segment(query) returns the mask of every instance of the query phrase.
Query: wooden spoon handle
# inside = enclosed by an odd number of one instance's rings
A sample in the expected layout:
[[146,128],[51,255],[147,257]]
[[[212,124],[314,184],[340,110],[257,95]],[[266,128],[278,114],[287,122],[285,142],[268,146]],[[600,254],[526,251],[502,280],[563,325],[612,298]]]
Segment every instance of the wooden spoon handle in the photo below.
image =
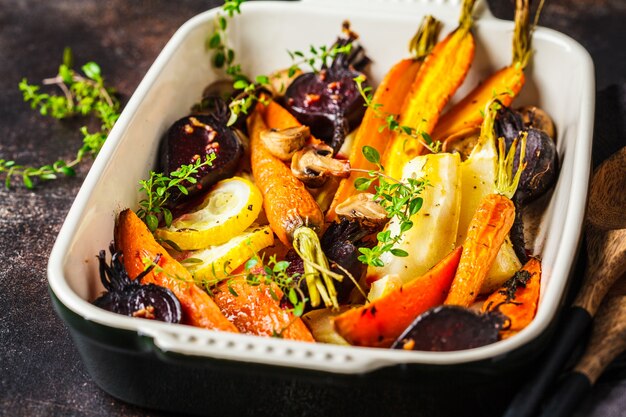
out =
[[604,370],[613,360],[617,356],[626,349],[626,296],[622,295],[608,298],[603,304],[595,318],[591,338],[585,353],[577,365],[573,370],[587,376],[592,384],[596,382],[598,378]]
[[563,380],[555,394],[551,397],[543,411],[540,417],[563,417],[570,416],[578,404],[597,380],[607,366],[622,352],[626,349],[626,296],[622,295],[608,298],[602,305],[594,321],[591,339],[584,354],[572,372]]
[[594,316],[608,291],[618,278],[626,272],[626,230],[601,231],[592,225],[587,227],[587,250],[589,259],[582,286],[573,304],[584,309]]

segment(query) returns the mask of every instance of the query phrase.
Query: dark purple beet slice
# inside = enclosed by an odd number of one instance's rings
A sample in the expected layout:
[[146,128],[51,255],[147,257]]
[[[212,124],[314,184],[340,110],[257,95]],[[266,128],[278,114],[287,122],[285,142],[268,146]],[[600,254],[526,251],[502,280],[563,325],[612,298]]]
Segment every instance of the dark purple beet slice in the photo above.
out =
[[214,153],[216,157],[211,166],[203,166],[194,177],[198,180],[197,184],[185,184],[190,196],[202,190],[206,190],[219,181],[234,175],[238,168],[244,152],[242,143],[235,131],[227,127],[222,118],[214,115],[199,115],[186,116],[174,123],[167,132],[161,145],[160,158],[160,164],[162,172],[169,173],[178,169],[182,165],[194,164],[199,158],[203,159]]
[[[519,113],[504,107],[499,110],[495,125],[495,129],[497,137],[504,137],[508,151],[514,140],[519,137],[521,131],[527,132],[525,155],[526,167],[522,173],[517,191],[514,198],[523,204],[534,200],[545,193],[553,186],[558,174],[558,162],[556,146],[553,140],[543,131],[525,126]],[[518,143],[514,161],[514,171],[519,166],[520,143]]]
[[337,41],[336,45],[344,45],[352,42],[353,47],[349,55],[341,54],[337,55],[330,67],[324,67],[319,73],[305,73],[296,78],[288,87],[283,98],[285,107],[297,118],[299,122],[309,127],[313,135],[323,140],[337,152],[341,146],[347,133],[359,125],[365,112],[364,101],[353,79],[362,74],[360,70],[369,62],[361,47],[354,43],[355,38],[349,37]]
[[398,349],[418,350],[425,351],[452,351],[475,348],[496,342],[500,331],[507,320],[501,313],[493,312],[481,314],[459,306],[440,306],[429,310],[418,316],[402,335],[394,343],[391,348]]
[[112,249],[111,265],[106,265],[105,252],[101,251],[98,256],[100,269],[100,277],[103,284],[108,291],[95,300],[93,304],[108,311],[133,317],[140,317],[173,323],[180,323],[182,316],[182,310],[179,300],[169,289],[153,284],[141,285],[141,279],[153,268],[149,268],[139,276],[132,281],[126,271],[121,260],[121,253],[115,253]]

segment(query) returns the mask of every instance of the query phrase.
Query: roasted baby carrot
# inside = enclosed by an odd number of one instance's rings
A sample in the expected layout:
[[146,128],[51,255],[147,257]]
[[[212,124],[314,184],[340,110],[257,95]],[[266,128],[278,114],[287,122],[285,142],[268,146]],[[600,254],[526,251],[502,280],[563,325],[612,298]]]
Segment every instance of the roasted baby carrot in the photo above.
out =
[[[496,175],[495,189],[498,193],[491,193],[482,198],[469,223],[467,234],[463,243],[463,253],[451,288],[445,303],[467,307],[471,306],[474,301],[479,294],[488,273],[513,224],[515,216],[515,207],[511,199],[517,188],[521,174],[525,166],[525,158],[526,136],[522,133],[520,147],[520,165],[515,175],[512,173],[515,154],[518,143],[517,139],[513,141],[508,153],[505,152],[504,138],[500,138]],[[483,131],[480,136],[486,135],[493,136],[493,118],[499,106],[498,102],[493,101],[486,107],[490,115],[483,124]]]
[[273,283],[254,285],[250,285],[242,275],[229,280],[222,281],[213,291],[215,301],[223,313],[237,328],[241,333],[265,336],[278,336],[287,339],[315,342],[310,332],[301,319],[295,316],[287,309],[281,308],[276,298],[280,299],[283,295],[281,290]]
[[136,277],[146,269],[146,263],[158,259],[157,266],[142,279],[142,283],[152,283],[170,289],[179,300],[183,310],[183,323],[203,328],[236,332],[236,328],[222,313],[220,309],[206,292],[195,284],[192,276],[183,266],[170,256],[164,248],[158,244],[147,227],[132,210],[126,209],[119,214],[114,231],[116,249],[123,253],[123,263],[130,277]]
[[[415,56],[409,59],[404,59],[395,64],[387,73],[375,92],[372,101],[375,107],[368,107],[353,142],[349,157],[351,167],[355,169],[370,170],[376,170],[376,165],[368,161],[363,154],[362,150],[364,146],[370,146],[382,153],[388,142],[393,136],[393,132],[385,127],[386,123],[380,114],[400,114],[406,96],[424,59],[430,52],[436,39],[439,29],[439,22],[430,16],[426,16],[416,36],[417,41]],[[335,209],[337,205],[356,193],[354,184],[359,175],[352,173],[350,177],[342,179],[326,217],[327,222],[334,221],[336,217]]]
[[430,136],[443,109],[465,78],[474,57],[475,43],[471,32],[472,20],[471,13],[475,0],[465,0],[458,28],[437,44],[425,60],[412,84],[411,89],[403,105],[399,121],[400,126],[409,127],[424,139],[422,140],[405,133],[396,132],[384,151],[382,161],[386,174],[397,179],[401,178],[404,165],[413,158],[423,153],[424,149],[424,143]]
[[509,106],[513,100],[519,93],[525,82],[524,70],[530,58],[531,52],[531,36],[532,32],[529,20],[529,0],[516,0],[515,27],[513,41],[513,55],[511,64],[501,69],[490,76],[475,88],[465,97],[442,116],[433,131],[432,136],[435,140],[444,141],[452,135],[466,128],[479,126],[484,118],[482,111],[487,103],[496,96],[504,106]]
[[394,290],[382,297],[364,306],[352,309],[338,316],[334,320],[335,330],[347,341],[353,345],[375,347],[389,347],[395,341],[417,316],[430,308],[442,304],[454,277],[461,256],[462,248],[458,247],[425,274]]
[[496,310],[508,317],[509,323],[505,330],[500,331],[501,338],[505,339],[515,334],[527,326],[533,319],[536,313],[540,294],[541,272],[541,263],[539,259],[535,258],[530,258],[520,271],[519,271],[499,289],[490,295],[484,303],[482,307],[482,311],[491,311]]
[[482,201],[474,215],[469,227],[466,239],[463,245],[463,254],[453,283],[445,303],[469,307],[478,295],[484,280],[501,246],[509,232],[515,218],[515,208],[513,202],[508,198],[499,194],[489,194]]
[[256,184],[262,192],[264,199],[263,204],[270,226],[279,239],[287,246],[291,246],[294,232],[298,227],[305,226],[318,230],[322,228],[324,221],[323,213],[314,199],[302,183],[292,173],[290,169],[282,161],[271,154],[262,142],[260,135],[267,127],[263,119],[263,106],[261,105],[248,117],[248,130],[250,134],[251,160],[252,171]]
[[248,130],[250,134],[251,164],[254,179],[264,198],[264,208],[270,226],[281,242],[288,246],[292,246],[303,260],[311,306],[317,307],[323,299],[325,306],[339,307],[332,278],[340,280],[344,277],[329,270],[328,262],[322,250],[317,233],[321,232],[324,222],[324,216],[318,204],[302,183],[282,161],[271,154],[261,140],[261,134],[267,127],[263,119],[263,105],[259,105],[248,120]]

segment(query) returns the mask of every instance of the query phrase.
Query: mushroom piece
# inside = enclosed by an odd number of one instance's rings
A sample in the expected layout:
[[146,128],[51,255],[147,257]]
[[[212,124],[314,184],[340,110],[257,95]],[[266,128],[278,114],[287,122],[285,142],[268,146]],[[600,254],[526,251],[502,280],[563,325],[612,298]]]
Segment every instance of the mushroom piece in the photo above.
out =
[[443,152],[455,153],[459,153],[462,161],[467,159],[478,142],[480,135],[480,126],[476,126],[463,129],[447,137],[443,143]]
[[260,136],[263,143],[271,154],[284,161],[288,161],[291,160],[295,152],[299,151],[306,143],[310,136],[310,129],[306,126],[296,126],[280,130],[271,129],[261,132]]
[[292,173],[308,187],[315,188],[322,186],[330,176],[345,178],[350,175],[350,164],[348,160],[340,160],[332,157],[333,151],[330,146],[323,144],[309,145],[294,154],[291,163],[291,167]]
[[374,195],[370,193],[360,193],[350,197],[335,207],[335,212],[338,217],[350,220],[356,220],[363,224],[374,227],[384,225],[388,220],[387,213],[383,207],[374,199]]
[[526,106],[518,109],[518,111],[521,115],[525,126],[529,128],[534,128],[545,132],[548,136],[554,140],[556,139],[556,131],[555,126],[550,116],[542,109],[535,106]]

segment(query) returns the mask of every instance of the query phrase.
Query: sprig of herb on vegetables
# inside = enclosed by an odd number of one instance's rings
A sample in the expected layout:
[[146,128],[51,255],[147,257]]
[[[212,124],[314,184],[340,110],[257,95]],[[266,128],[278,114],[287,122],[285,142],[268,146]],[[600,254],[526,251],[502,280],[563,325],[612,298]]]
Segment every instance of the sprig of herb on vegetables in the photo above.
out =
[[419,212],[423,203],[423,199],[420,195],[428,184],[427,180],[418,180],[410,177],[404,182],[398,181],[384,174],[384,168],[380,162],[380,155],[374,147],[364,146],[362,151],[366,159],[377,166],[380,171],[367,171],[369,178],[363,177],[356,179],[354,186],[360,191],[366,191],[376,180],[374,200],[380,204],[385,210],[388,218],[397,218],[400,224],[400,232],[396,235],[392,235],[390,230],[381,231],[377,235],[378,245],[371,248],[358,248],[361,254],[358,258],[362,263],[372,266],[380,267],[384,266],[381,256],[388,252],[397,257],[408,257],[407,251],[394,247],[402,240],[402,235],[413,227],[413,223],[410,218]]
[[[303,313],[306,304],[309,300],[301,288],[301,282],[305,279],[305,275],[297,273],[289,274],[287,270],[290,264],[289,262],[284,260],[278,261],[275,255],[270,256],[266,263],[264,255],[256,254],[245,262],[243,272],[239,274],[233,274],[226,270],[224,272],[228,277],[226,280],[226,285],[229,292],[236,297],[239,295],[230,283],[233,279],[243,277],[248,285],[254,286],[267,285],[271,297],[277,302],[281,302],[281,298],[276,293],[273,287],[274,285],[280,289],[287,298],[293,307],[291,311],[296,317],[300,317]],[[197,283],[203,286],[209,294],[212,294],[213,288],[218,284],[225,280],[221,278],[217,279],[204,279]],[[201,260],[193,258],[187,258],[180,262],[184,264],[202,262]]]
[[90,116],[100,121],[100,130],[91,133],[86,126],[81,127],[80,131],[83,136],[83,144],[72,160],[58,160],[54,163],[36,167],[18,164],[13,160],[0,159],[0,175],[4,175],[5,188],[10,188],[13,178],[21,179],[25,187],[31,189],[35,186],[33,179],[44,181],[57,179],[58,175],[71,176],[75,175],[74,167],[83,161],[84,157],[95,156],[99,152],[113,126],[119,117],[120,103],[114,94],[114,90],[105,86],[100,67],[94,62],[89,62],[81,67],[84,76],[73,69],[71,48],[65,48],[63,60],[56,77],[43,80],[42,84],[46,86],[55,85],[62,91],[61,95],[49,94],[40,92],[41,86],[29,84],[25,78],[19,84],[19,88],[23,95],[24,101],[29,103],[33,109],[38,109],[42,115],[60,119],[64,119],[76,116]]
[[205,159],[199,158],[192,164],[187,165],[183,165],[168,175],[151,171],[149,179],[139,181],[141,186],[139,190],[145,193],[146,197],[139,202],[140,207],[137,214],[146,224],[153,233],[157,229],[159,222],[159,215],[163,216],[166,226],[170,227],[172,220],[172,214],[166,205],[174,193],[181,193],[187,196],[188,192],[185,184],[194,184],[198,181],[192,176],[205,166],[211,166],[215,158],[215,153],[209,153]]
[[[227,37],[228,19],[224,14],[218,13],[215,18],[213,33],[207,39],[206,45],[208,50],[212,51],[212,63],[215,68],[224,69],[225,73],[233,80],[233,88],[239,92],[229,104],[231,115],[227,124],[229,126],[233,125],[241,114],[247,114],[256,102],[264,102],[265,98],[261,91],[267,92],[270,84],[270,76],[260,75],[253,79],[244,74],[240,64],[236,64],[236,52],[228,46]],[[289,77],[294,76],[302,65],[307,65],[316,73],[327,64],[328,60],[332,60],[341,54],[349,54],[352,49],[352,43],[346,45],[335,45],[330,48],[324,45],[317,47],[311,45],[308,51],[287,51],[292,61],[287,73]],[[222,8],[227,14],[230,19],[241,13],[240,6],[246,0],[226,0]]]
[[426,149],[433,153],[437,153],[441,151],[441,147],[442,145],[440,141],[434,141],[427,132],[420,131],[410,126],[401,125],[399,122],[399,116],[394,114],[384,114],[381,109],[382,104],[373,102],[372,87],[363,87],[363,83],[365,80],[365,76],[361,75],[354,79],[357,86],[358,90],[365,101],[365,106],[371,109],[377,117],[384,120],[386,124],[380,127],[380,131],[386,128],[393,132],[407,135],[412,138],[422,143]]

